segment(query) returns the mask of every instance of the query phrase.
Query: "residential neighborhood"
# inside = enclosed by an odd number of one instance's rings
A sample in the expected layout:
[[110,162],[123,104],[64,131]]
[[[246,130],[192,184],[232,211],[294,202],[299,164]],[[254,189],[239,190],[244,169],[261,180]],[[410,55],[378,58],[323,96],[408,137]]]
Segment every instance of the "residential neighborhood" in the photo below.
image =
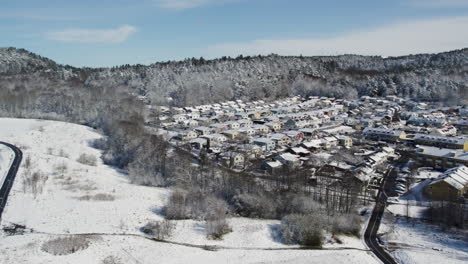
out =
[[[151,111],[159,111],[157,122],[161,124],[162,130],[157,131],[174,145],[184,149],[199,158],[202,153],[206,153],[208,159],[216,164],[238,172],[246,172],[259,177],[270,176],[287,171],[308,171],[308,177],[312,179],[333,174],[335,183],[344,184],[351,180],[359,183],[363,200],[375,194],[382,181],[386,166],[401,159],[413,161],[413,169],[420,167],[428,167],[442,171],[468,165],[468,136],[464,125],[467,121],[466,107],[441,107],[392,96],[383,98],[364,96],[356,100],[348,100],[325,97],[302,97],[296,96],[276,101],[266,102],[262,100],[246,102],[240,100],[181,108],[173,107],[160,107]],[[438,190],[438,200],[447,192],[446,200],[454,200],[449,185],[437,184],[434,190]],[[466,180],[459,183],[464,186],[458,196],[463,199],[467,197]],[[323,173],[325,166],[334,173]],[[149,125],[157,120],[148,120]],[[433,181],[440,182],[441,178]]]

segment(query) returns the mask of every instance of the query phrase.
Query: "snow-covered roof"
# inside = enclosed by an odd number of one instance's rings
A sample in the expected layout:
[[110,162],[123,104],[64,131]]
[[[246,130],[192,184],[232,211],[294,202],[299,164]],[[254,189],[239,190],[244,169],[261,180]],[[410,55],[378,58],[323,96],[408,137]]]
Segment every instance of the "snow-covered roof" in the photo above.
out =
[[450,169],[443,174],[439,176],[440,177],[431,183],[432,184],[436,183],[442,181],[443,181],[447,183],[455,188],[459,190],[464,188],[468,183],[468,167],[464,166],[460,166],[455,168]]
[[299,160],[298,156],[290,153],[284,153],[279,155],[279,158],[286,161],[295,162],[299,161]]
[[403,131],[390,129],[386,128],[365,128],[363,131],[364,134],[385,135],[394,136],[400,137],[403,133]]
[[417,134],[414,136],[414,140],[431,141],[431,142],[448,143],[453,144],[464,145],[468,140],[468,138],[464,137],[454,137],[442,136],[438,136],[423,134]]
[[278,161],[270,161],[265,163],[267,164],[267,165],[272,168],[278,168],[282,166],[282,163]]
[[266,138],[254,138],[253,140],[254,144],[255,142],[267,144],[274,144],[274,141],[270,140],[272,139]]
[[308,150],[302,147],[295,147],[290,149],[295,153],[299,153],[306,154],[311,153]]
[[417,149],[416,153],[433,156],[440,157],[444,157],[452,159],[459,160],[468,161],[468,152],[466,152],[462,150],[458,150],[428,146],[423,146],[417,145],[418,149]]
[[321,146],[321,142],[322,143],[320,139],[318,139],[314,140],[308,141],[301,143],[308,148],[312,148],[313,147],[317,148]]

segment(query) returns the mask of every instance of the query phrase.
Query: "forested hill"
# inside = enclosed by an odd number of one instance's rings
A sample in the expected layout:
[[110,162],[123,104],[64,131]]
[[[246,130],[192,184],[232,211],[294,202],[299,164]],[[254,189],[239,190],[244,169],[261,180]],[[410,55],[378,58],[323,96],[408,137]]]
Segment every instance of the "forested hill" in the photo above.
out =
[[271,99],[293,94],[334,96],[350,98],[363,95],[397,95],[422,100],[437,100],[461,103],[468,98],[468,48],[444,53],[415,55],[385,58],[374,56],[343,55],[339,56],[296,57],[272,55],[266,56],[228,58],[224,57],[216,60],[192,59],[175,62],[162,62],[149,65],[126,65],[110,68],[78,68],[56,64],[50,60],[21,49],[9,48],[0,48],[0,88],[3,92],[14,93],[20,90],[33,91],[40,94],[45,89],[50,93],[59,93],[71,89],[104,89],[106,93],[119,92],[128,92],[138,95],[144,95],[154,104],[190,105],[208,103],[224,100],[239,99],[249,100],[262,98]]

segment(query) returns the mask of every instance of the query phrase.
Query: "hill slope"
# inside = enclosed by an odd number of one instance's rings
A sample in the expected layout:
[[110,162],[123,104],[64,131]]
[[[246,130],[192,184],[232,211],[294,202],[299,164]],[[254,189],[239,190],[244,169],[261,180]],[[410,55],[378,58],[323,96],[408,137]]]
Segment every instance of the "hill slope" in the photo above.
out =
[[222,100],[241,99],[249,100],[263,98],[271,99],[291,94],[312,95],[324,95],[340,97],[354,97],[360,95],[397,95],[422,100],[440,100],[456,102],[467,99],[468,89],[468,49],[459,50],[436,54],[425,54],[385,58],[373,56],[347,55],[323,57],[289,57],[273,55],[252,57],[224,58],[214,60],[192,59],[176,62],[155,63],[148,66],[140,65],[127,65],[110,68],[76,68],[68,66],[58,65],[52,61],[26,51],[12,48],[2,48],[0,52],[0,86],[3,90],[6,86],[11,90],[21,87],[27,90],[44,90],[46,85],[49,92],[71,88],[87,88],[104,89],[109,92],[116,90],[147,96],[148,100],[157,104],[190,105],[214,102]]

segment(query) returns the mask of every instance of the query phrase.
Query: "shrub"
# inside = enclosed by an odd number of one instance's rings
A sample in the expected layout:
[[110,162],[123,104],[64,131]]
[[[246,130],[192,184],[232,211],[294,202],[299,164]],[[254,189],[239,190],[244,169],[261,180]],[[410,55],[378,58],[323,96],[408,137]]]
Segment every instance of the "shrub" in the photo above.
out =
[[333,218],[332,227],[332,232],[335,233],[339,233],[352,235],[359,236],[361,228],[361,220],[359,216],[357,215],[345,214]]
[[224,212],[224,214],[229,213],[228,206],[224,200],[218,198],[211,194],[202,191],[196,188],[192,188],[186,191],[178,189],[173,191],[165,208],[165,214],[168,219],[191,219],[206,220],[213,210],[219,210]]
[[106,257],[106,258],[102,260],[102,264],[120,264],[124,263],[118,258],[113,256],[110,256]]
[[155,238],[159,240],[163,240],[168,237],[171,236],[173,230],[175,226],[174,225],[171,221],[165,220],[163,221],[153,221],[148,223],[143,227],[141,228],[142,232]]
[[58,164],[55,167],[55,169],[60,176],[63,177],[66,172],[67,172],[68,168],[67,164],[64,162],[62,162]]
[[281,221],[281,233],[284,243],[289,244],[298,244],[306,246],[317,247],[321,247],[323,243],[324,238],[322,233],[324,229],[324,218],[320,214],[312,215],[306,215],[292,214],[284,217]]
[[77,160],[80,163],[86,165],[92,166],[96,166],[97,164],[97,160],[95,156],[90,154],[83,154],[85,153],[81,154]]
[[294,194],[295,195],[287,195],[282,198],[282,208],[280,212],[281,216],[289,214],[301,214],[305,215],[319,212],[321,208],[320,204],[312,199],[311,197],[302,195],[298,195]]
[[88,248],[90,242],[88,238],[83,236],[68,236],[70,237],[59,238],[48,241],[44,243],[41,247],[42,250],[50,254],[55,255],[65,255],[72,254],[78,251]]
[[241,194],[234,196],[231,202],[234,208],[235,212],[242,216],[247,217],[255,218],[276,219],[277,217],[278,205],[274,198],[266,195],[248,194]]
[[114,195],[102,193],[97,193],[99,194],[91,195],[84,195],[77,198],[78,200],[85,201],[91,201],[89,200],[96,201],[114,201],[115,199]]
[[65,149],[60,149],[59,154],[58,155],[65,158],[69,158],[68,152],[67,154],[64,150]]
[[222,201],[218,199],[208,199],[207,206],[209,209],[206,214],[206,233],[208,238],[213,239],[221,239],[223,235],[232,231],[232,230],[227,221],[226,217],[227,215],[226,204]]

